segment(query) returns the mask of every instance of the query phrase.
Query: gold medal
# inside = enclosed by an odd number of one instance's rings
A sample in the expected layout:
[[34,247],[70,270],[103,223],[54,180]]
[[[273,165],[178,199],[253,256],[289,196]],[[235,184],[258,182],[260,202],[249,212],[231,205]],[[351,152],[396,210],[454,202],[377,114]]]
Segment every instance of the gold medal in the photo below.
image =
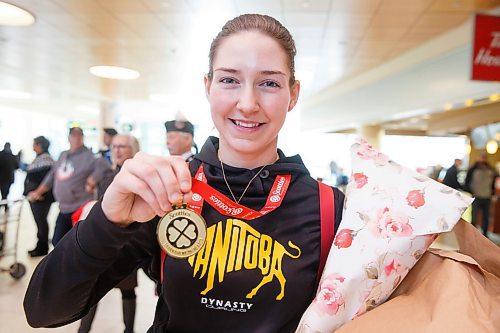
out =
[[206,223],[202,216],[187,207],[181,200],[180,204],[172,206],[173,210],[161,218],[157,227],[157,239],[161,248],[171,257],[182,259],[187,258],[197,253],[203,246],[206,240],[207,228]]

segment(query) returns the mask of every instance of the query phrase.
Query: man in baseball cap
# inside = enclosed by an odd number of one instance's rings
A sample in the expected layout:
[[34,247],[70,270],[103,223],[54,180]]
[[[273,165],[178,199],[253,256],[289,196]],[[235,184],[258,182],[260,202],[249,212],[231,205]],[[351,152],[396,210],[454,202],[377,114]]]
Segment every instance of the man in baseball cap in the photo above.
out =
[[167,133],[166,140],[167,148],[169,151],[170,155],[178,155],[183,157],[188,162],[192,160],[193,156],[191,149],[194,146],[196,150],[196,146],[193,141],[194,131],[194,127],[192,123],[188,121],[176,120],[172,120],[164,123]]

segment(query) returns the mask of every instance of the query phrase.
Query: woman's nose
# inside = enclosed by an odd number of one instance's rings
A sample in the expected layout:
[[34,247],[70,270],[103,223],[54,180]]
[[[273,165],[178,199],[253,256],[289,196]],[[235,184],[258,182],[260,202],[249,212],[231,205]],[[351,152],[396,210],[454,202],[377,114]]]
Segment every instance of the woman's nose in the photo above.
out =
[[237,107],[241,112],[246,113],[251,113],[255,112],[259,110],[259,104],[257,92],[253,86],[247,86],[242,89],[238,99]]

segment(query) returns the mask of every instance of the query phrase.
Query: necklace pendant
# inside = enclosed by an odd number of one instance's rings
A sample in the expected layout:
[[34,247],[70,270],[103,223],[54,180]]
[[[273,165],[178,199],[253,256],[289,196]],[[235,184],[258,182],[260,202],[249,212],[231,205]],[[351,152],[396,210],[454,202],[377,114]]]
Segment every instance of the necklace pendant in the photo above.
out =
[[157,228],[157,239],[160,246],[169,256],[180,259],[188,258],[200,251],[206,241],[207,227],[206,223],[202,216],[187,207],[185,203],[172,206],[173,210],[168,213],[160,219]]

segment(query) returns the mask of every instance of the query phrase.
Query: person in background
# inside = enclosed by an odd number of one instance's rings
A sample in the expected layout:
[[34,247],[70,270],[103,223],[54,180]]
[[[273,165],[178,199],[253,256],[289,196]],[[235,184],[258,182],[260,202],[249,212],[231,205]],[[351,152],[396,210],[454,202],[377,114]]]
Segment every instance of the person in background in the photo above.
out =
[[472,204],[472,224],[477,227],[479,223],[477,216],[480,211],[482,215],[482,221],[481,225],[483,234],[487,236],[489,224],[489,219],[491,199],[494,192],[495,180],[496,177],[494,169],[487,163],[487,155],[483,154],[479,158],[477,162],[468,170],[465,183],[465,188],[472,194],[475,199]]
[[103,128],[104,133],[103,138],[103,142],[106,147],[106,149],[104,150],[100,150],[99,153],[104,159],[108,161],[109,164],[111,164],[111,151],[110,146],[113,138],[118,132],[113,128]]
[[446,172],[443,180],[443,184],[457,190],[461,190],[465,189],[463,187],[458,181],[457,174],[458,176],[458,171],[462,164],[462,160],[460,159],[455,159],[453,164]]
[[[9,194],[11,185],[14,183],[15,177],[15,170],[19,168],[19,160],[12,152],[10,143],[6,142],[4,145],[4,149],[0,152],[0,185],[1,199],[6,200]],[[1,204],[8,210],[8,205],[6,204]]]
[[[50,172],[54,162],[48,151],[51,142],[43,136],[39,136],[33,139],[33,151],[37,154],[32,163],[27,168],[27,172],[24,184],[24,193],[25,197],[30,192],[35,190],[42,182],[46,175]],[[28,252],[31,257],[43,256],[47,254],[49,247],[48,238],[49,228],[47,218],[50,208],[54,200],[52,190],[48,190],[37,201],[30,201],[30,205],[33,216],[37,226],[37,242],[36,247]]]
[[[42,200],[47,192],[52,189],[55,198],[58,202],[60,211],[56,221],[54,233],[52,239],[52,244],[55,246],[61,239],[72,227],[71,216],[81,205],[93,199],[93,193],[86,192],[85,187],[86,179],[91,175],[96,173],[95,167],[96,159],[92,153],[84,144],[84,135],[83,130],[79,127],[72,127],[69,131],[68,141],[70,145],[70,149],[61,153],[59,158],[42,182],[36,189],[28,193],[28,199],[33,202]],[[96,174],[93,179],[101,179]]]
[[[278,136],[288,114],[296,106],[301,86],[294,73],[295,44],[288,30],[270,15],[245,14],[228,21],[210,45],[208,72],[205,76],[205,91],[210,107],[211,116],[220,137],[209,137],[199,153],[188,164],[180,156],[155,156],[140,152],[125,162],[100,201],[95,204],[84,221],[80,221],[51,253],[41,261],[33,274],[24,299],[24,307],[28,323],[32,326],[57,327],[79,319],[118,282],[132,272],[145,260],[151,261],[150,272],[157,282],[158,299],[153,323],[148,332],[165,332],[216,333],[294,332],[305,310],[314,298],[321,272],[321,247],[329,244],[322,241],[322,228],[326,222],[333,238],[342,217],[344,196],[338,189],[329,187],[314,180],[299,155],[287,156],[278,148]],[[157,234],[160,219],[178,203],[190,203],[195,211],[203,217],[207,227],[204,247],[187,258],[175,258],[165,254],[158,243]],[[195,227],[193,220],[188,221],[181,216],[171,222],[168,231],[158,233],[180,249],[187,244],[201,244],[203,226]],[[318,205],[323,190],[330,195],[326,205]],[[320,215],[325,212],[332,218],[322,220]]]
[[194,145],[196,150],[196,146],[193,141],[194,131],[194,127],[191,122],[187,121],[177,120],[174,120],[165,122],[165,126],[167,133],[166,140],[167,148],[171,156],[181,156],[184,160],[188,162],[192,160],[193,154],[191,150]]
[[[97,190],[97,198],[101,199],[107,188],[111,183],[116,175],[120,170],[124,162],[128,159],[132,158],[140,149],[138,141],[134,136],[126,134],[118,134],[113,137],[111,145],[111,155],[112,169],[104,169],[102,179],[98,182],[90,182],[91,176],[87,183],[87,191]],[[133,333],[134,329],[136,306],[136,300],[135,287],[137,287],[137,269],[117,284],[116,288],[119,288],[122,294],[122,300],[123,320],[125,327],[124,333]],[[92,324],[97,308],[97,304],[90,309],[88,314],[81,319],[80,325],[78,333],[86,333],[90,332]],[[98,161],[97,168],[101,165]]]

